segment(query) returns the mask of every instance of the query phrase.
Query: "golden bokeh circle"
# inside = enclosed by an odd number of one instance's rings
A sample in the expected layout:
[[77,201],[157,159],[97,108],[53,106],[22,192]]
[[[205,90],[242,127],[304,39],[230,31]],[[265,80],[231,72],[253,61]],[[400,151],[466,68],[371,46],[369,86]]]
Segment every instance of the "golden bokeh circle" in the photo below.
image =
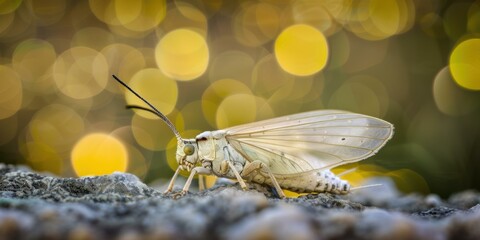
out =
[[187,29],[177,29],[168,33],[160,40],[155,49],[155,58],[158,66],[164,74],[174,79],[187,81],[195,79],[202,75],[206,71],[209,61],[209,51],[208,46],[204,37],[195,31]]
[[5,1],[0,1],[0,15],[1,15],[13,12],[14,11],[19,7],[22,2],[22,0],[7,0]]
[[237,80],[233,79],[222,79],[215,82],[208,87],[204,92],[202,96],[202,111],[207,122],[213,127],[219,127],[216,123],[218,106],[220,105],[223,100],[229,96],[236,94],[245,94],[252,95],[252,92],[248,86],[241,82]]
[[55,63],[57,56],[54,46],[50,43],[44,40],[38,39],[27,39],[16,46],[12,58],[12,64],[14,69],[21,77],[25,88],[30,92],[40,94],[45,94],[53,92],[55,88],[55,84],[51,74],[51,66]]
[[108,65],[104,56],[96,50],[85,47],[74,47],[60,54],[55,62],[53,72],[56,85],[61,92],[67,96],[76,99],[85,99],[93,97],[103,91],[109,78]]
[[2,79],[2,86],[0,89],[0,119],[4,119],[9,117],[13,115],[19,111],[21,107],[23,94],[22,82],[21,80],[14,70],[6,66],[0,65],[0,79]]
[[[128,83],[130,87],[166,116],[174,110],[178,96],[178,89],[176,81],[173,80],[165,76],[159,69],[153,68],[147,68],[149,69],[144,69],[136,73]],[[128,105],[135,105],[150,108],[150,107],[132,93],[127,90],[125,90],[126,101]],[[154,119],[158,119],[158,116],[143,110],[135,110],[135,113],[145,118]]]
[[242,124],[254,122],[256,118],[257,107],[256,103],[257,103],[255,96],[248,94],[236,94],[226,97],[220,104],[216,112],[216,124],[218,129],[222,129]]
[[480,38],[474,38],[462,42],[455,47],[450,57],[449,65],[451,73],[456,83],[465,88],[471,90],[480,90]]
[[313,27],[305,24],[298,24],[286,28],[277,38],[275,42],[275,55],[278,62],[282,69],[291,74],[299,76],[308,76],[316,73],[322,70],[326,66],[329,54],[328,44],[326,38],[320,31]]
[[[129,45],[125,44],[110,44],[101,50],[101,52],[105,57],[107,61],[109,68],[110,73],[114,74],[121,77],[123,79],[130,79],[138,72],[146,67],[146,61],[145,57],[142,52],[135,48]],[[108,91],[115,92],[119,91],[118,85],[111,84],[106,86]]]
[[89,6],[91,10],[98,19],[112,26],[121,26],[128,30],[138,32],[143,32],[151,30],[161,23],[166,14],[166,0],[152,1],[143,0],[139,1],[117,0],[96,1],[90,0],[89,2]]
[[442,113],[453,116],[460,116],[472,113],[476,109],[480,106],[480,103],[477,99],[476,92],[472,92],[457,85],[453,79],[450,72],[449,67],[445,67],[437,74],[434,80],[433,87],[433,96],[436,106]]
[[128,154],[126,148],[123,143],[111,135],[103,133],[93,133],[85,136],[76,143],[72,151],[71,156],[72,165],[77,176],[94,176],[110,174],[116,171],[125,172],[128,165]]
[[30,121],[28,131],[29,129],[29,134],[34,141],[44,143],[58,151],[63,152],[70,148],[73,143],[83,132],[85,128],[85,122],[82,116],[81,116],[71,108],[64,105],[56,104],[52,104],[44,107],[37,111]]
[[141,1],[115,0],[115,10],[116,18],[121,25],[130,30],[135,31],[146,31],[152,29],[158,25],[165,18],[167,5],[165,0],[159,0],[151,1],[145,0]]

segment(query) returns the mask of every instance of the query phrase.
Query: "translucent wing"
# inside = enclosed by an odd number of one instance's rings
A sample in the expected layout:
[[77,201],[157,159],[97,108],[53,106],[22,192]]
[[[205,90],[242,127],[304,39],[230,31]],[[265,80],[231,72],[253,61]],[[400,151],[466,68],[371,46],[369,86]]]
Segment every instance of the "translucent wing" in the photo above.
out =
[[249,161],[260,160],[268,165],[273,174],[292,174],[305,172],[313,170],[329,168],[343,164],[359,161],[375,154],[393,135],[393,125],[383,120],[368,116],[339,110],[319,110],[286,116],[252,123],[225,129],[228,142]]

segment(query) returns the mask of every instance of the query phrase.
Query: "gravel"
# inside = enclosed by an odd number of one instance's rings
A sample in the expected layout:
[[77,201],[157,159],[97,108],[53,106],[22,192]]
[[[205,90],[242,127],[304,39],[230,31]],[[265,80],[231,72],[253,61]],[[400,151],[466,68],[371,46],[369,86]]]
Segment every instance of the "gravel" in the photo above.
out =
[[480,239],[480,194],[475,191],[460,192],[445,200],[433,194],[425,196],[416,194],[402,195],[388,179],[374,179],[374,183],[382,182],[382,187],[361,189],[345,196],[326,194],[311,194],[295,198],[279,199],[274,197],[269,188],[259,185],[250,184],[250,190],[244,191],[235,183],[220,180],[213,188],[198,192],[191,192],[181,198],[175,198],[175,194],[166,194],[141,182],[136,176],[125,173],[116,173],[99,177],[62,178],[36,173],[24,167],[0,164],[0,239],[178,239],[390,239]]

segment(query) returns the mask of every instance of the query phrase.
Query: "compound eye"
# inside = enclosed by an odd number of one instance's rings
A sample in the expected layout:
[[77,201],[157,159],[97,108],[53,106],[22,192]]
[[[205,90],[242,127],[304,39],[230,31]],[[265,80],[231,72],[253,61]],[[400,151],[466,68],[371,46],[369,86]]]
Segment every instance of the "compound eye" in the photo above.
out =
[[187,155],[192,155],[194,153],[195,149],[195,147],[191,144],[186,144],[183,149],[184,153]]

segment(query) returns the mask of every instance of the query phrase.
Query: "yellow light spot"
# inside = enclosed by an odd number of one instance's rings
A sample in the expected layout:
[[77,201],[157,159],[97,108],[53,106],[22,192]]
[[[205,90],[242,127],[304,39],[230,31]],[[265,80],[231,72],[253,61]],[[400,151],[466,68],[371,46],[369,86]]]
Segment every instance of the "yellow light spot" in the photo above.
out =
[[13,54],[12,61],[13,69],[21,76],[23,84],[28,91],[40,94],[52,93],[55,90],[54,81],[51,75],[51,68],[55,61],[57,56],[53,45],[46,41],[39,39],[28,39],[17,45]]
[[302,76],[306,76],[314,74],[324,68],[327,62],[328,56],[328,44],[323,34],[313,27],[303,24],[298,24],[287,28],[279,35],[275,42],[275,55],[278,62],[284,70],[294,75]]
[[443,113],[449,115],[457,116],[464,115],[471,113],[480,106],[476,92],[469,91],[465,89],[458,86],[452,78],[448,67],[445,67],[438,73],[434,80],[433,87],[433,95],[437,108]]
[[[141,151],[137,149],[134,145],[129,144],[129,142],[123,142],[124,145],[128,153],[128,166],[127,171],[135,175],[143,180],[147,174],[148,170],[150,166],[150,161],[147,161]],[[131,139],[132,129],[130,126],[124,126],[119,128],[118,128],[111,132],[110,135],[118,139]]]
[[184,106],[183,107],[180,111],[181,115],[183,116],[183,120],[185,121],[184,125],[189,127],[187,128],[191,129],[205,129],[205,126],[208,126],[206,120],[203,116],[201,111],[202,107],[202,101],[200,100],[196,100],[190,102]]
[[[133,47],[125,44],[111,44],[101,50],[101,52],[105,57],[107,61],[111,73],[114,73],[121,77],[123,80],[131,79],[136,73],[145,68],[146,64],[146,60],[144,56],[140,51]],[[120,90],[125,90],[122,88],[118,88],[118,85],[110,84],[106,86],[108,91],[117,92]]]
[[146,31],[151,29],[157,26],[164,18],[166,14],[166,0],[147,1],[149,0],[138,1],[120,0],[115,0],[115,11],[118,22],[128,29],[135,31]]
[[205,118],[212,127],[217,127],[216,122],[216,112],[221,102],[228,96],[241,93],[248,94],[252,94],[250,88],[243,83],[239,81],[232,79],[222,79],[211,84],[204,92],[202,96],[202,110]]
[[[95,27],[88,27],[77,30],[71,41],[71,46],[80,46],[87,47],[92,49],[99,50],[98,51],[107,46],[115,41],[112,33],[101,28]],[[93,35],[96,38],[92,38]]]
[[480,38],[475,38],[464,41],[457,45],[453,51],[450,57],[450,70],[453,77],[456,82],[461,86],[467,89],[474,90],[480,90]]
[[406,31],[410,29],[413,26],[415,14],[415,8],[412,0],[367,0],[353,2],[352,11],[348,17],[349,18],[346,27],[348,29],[360,37],[367,40],[381,40]]
[[369,11],[371,23],[374,25],[371,27],[378,31],[372,31],[373,34],[377,34],[381,36],[389,36],[393,35],[398,31],[400,23],[400,10],[398,5],[400,1],[394,0],[369,0]]
[[83,99],[90,98],[100,93],[105,87],[109,78],[107,61],[103,55],[93,49],[85,47],[74,47],[62,53],[57,59],[54,65],[54,78],[58,89],[65,95],[75,99]]
[[90,0],[89,3],[90,8],[96,17],[102,21],[114,27],[122,26],[124,29],[137,32],[144,32],[155,28],[164,19],[166,12],[166,1],[162,0],[156,1],[149,1],[145,0],[141,1],[115,0],[98,1]]
[[83,118],[71,108],[57,104],[53,104],[46,106],[37,112],[36,112],[29,124],[29,133],[33,140],[40,143],[46,144],[51,147],[60,152],[68,152],[68,150],[74,142],[83,133],[85,126]]
[[236,39],[241,43],[248,46],[259,46],[272,39],[276,36],[280,28],[280,11],[273,4],[263,3],[249,3],[242,6],[233,19],[233,29]]
[[366,85],[358,82],[347,82],[334,92],[328,104],[328,107],[334,109],[340,109],[349,110],[354,112],[358,112],[373,116],[381,116],[382,113],[381,104],[378,97],[374,91]]
[[189,3],[180,1],[176,1],[175,4],[176,8],[173,8],[168,11],[165,18],[162,23],[157,29],[157,34],[162,35],[167,32],[183,28],[193,30],[205,37],[207,34],[208,24],[207,19],[203,12],[193,6]]
[[186,29],[179,29],[170,32],[163,37],[157,45],[155,49],[155,56],[157,64],[164,74],[175,79],[182,80],[192,80],[202,75],[206,71],[209,60],[209,52],[207,44],[204,38],[198,33],[194,31]]
[[71,156],[72,165],[75,171],[78,176],[90,176],[110,174],[116,171],[126,171],[128,163],[128,155],[125,146],[117,139],[107,134],[99,133],[94,133],[83,137],[80,141],[78,141],[73,150]]
[[[139,115],[135,115],[132,119],[132,132],[136,141],[143,147],[150,150],[164,150],[166,147],[168,142],[174,135],[168,126],[162,120],[157,117],[155,119],[151,119],[140,117]],[[169,117],[179,131],[183,130],[183,125],[178,123],[183,121],[182,116],[178,112],[174,112],[174,114],[170,114]],[[150,115],[154,114],[149,113]]]
[[45,26],[50,25],[57,22],[64,16],[66,7],[66,0],[48,0],[46,1],[26,1],[27,6],[28,4],[29,13],[33,15],[35,19],[35,23],[41,26]]
[[41,142],[34,141],[30,141],[20,145],[20,151],[24,156],[27,161],[29,166],[38,171],[47,171],[52,173],[61,175],[62,173],[63,162],[59,152],[50,146]]
[[271,97],[273,93],[284,86],[291,88],[294,81],[294,76],[291,75],[282,70],[276,61],[273,54],[268,54],[257,62],[253,70],[252,77],[251,75],[253,88],[255,90],[255,94],[267,97]]
[[2,0],[4,1],[0,1],[0,15],[12,12],[17,9],[19,5],[20,5],[22,1],[20,0]]
[[340,24],[336,23],[332,17],[332,11],[340,9],[346,5],[346,3],[340,4],[337,6],[326,6],[329,5],[335,4],[336,1],[320,1],[300,0],[296,0],[292,5],[292,13],[294,21],[298,23],[308,24],[316,27],[324,33],[325,35],[330,36],[340,29]]
[[[218,178],[214,175],[199,175],[199,185],[201,180],[202,179],[203,179],[204,184],[206,188],[207,189],[208,189],[214,186]],[[204,189],[199,189],[202,190]],[[202,178],[200,177],[204,177]]]
[[222,101],[217,110],[216,117],[216,123],[218,129],[222,129],[242,124],[249,123],[255,121],[256,115],[256,100],[253,95],[245,94],[236,94],[227,97]]
[[[171,114],[176,104],[178,95],[178,90],[177,83],[173,80],[163,75],[161,71],[153,68],[138,71],[129,82],[129,86],[154,106],[165,115]],[[145,103],[133,94],[126,90],[126,100],[129,105],[143,106],[149,108]],[[143,110],[135,110],[135,113],[145,118],[154,119],[158,119],[158,116]]]
[[11,68],[1,65],[0,66],[0,78],[2,82],[2,85],[0,89],[0,119],[4,119],[9,117],[13,115],[21,108],[23,92],[22,87],[22,82],[16,73]]
[[427,194],[430,190],[428,184],[422,176],[418,173],[412,170],[408,169],[398,169],[400,170],[395,170],[388,173],[386,175],[392,178],[395,182],[398,188],[402,191],[407,193],[410,192],[415,192]]

